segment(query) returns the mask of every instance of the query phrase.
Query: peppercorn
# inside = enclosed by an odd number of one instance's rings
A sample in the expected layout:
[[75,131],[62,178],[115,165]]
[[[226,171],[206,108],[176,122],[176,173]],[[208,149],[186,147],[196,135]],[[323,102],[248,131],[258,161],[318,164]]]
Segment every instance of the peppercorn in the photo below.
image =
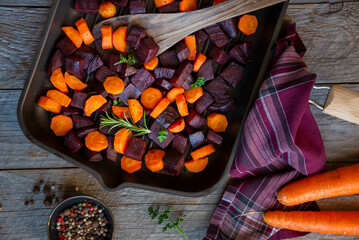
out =
[[24,203],[25,206],[28,206],[29,202],[26,200]]
[[52,204],[52,198],[50,197],[46,197],[43,203],[45,206],[51,206]]
[[46,185],[45,185],[43,189],[43,193],[46,195],[50,193],[51,191],[51,190],[50,186]]
[[29,200],[30,205],[33,205],[34,204],[34,200],[32,199]]
[[33,194],[36,195],[40,192],[40,187],[37,185],[35,185],[33,189]]

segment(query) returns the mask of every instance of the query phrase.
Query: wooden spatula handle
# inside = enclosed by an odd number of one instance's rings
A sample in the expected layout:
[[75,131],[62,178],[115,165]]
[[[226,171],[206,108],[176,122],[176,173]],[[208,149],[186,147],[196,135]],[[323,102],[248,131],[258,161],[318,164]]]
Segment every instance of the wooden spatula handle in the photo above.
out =
[[324,107],[323,112],[330,115],[349,121],[354,123],[359,124],[359,92],[351,90],[335,85],[333,85],[330,90],[326,101]]

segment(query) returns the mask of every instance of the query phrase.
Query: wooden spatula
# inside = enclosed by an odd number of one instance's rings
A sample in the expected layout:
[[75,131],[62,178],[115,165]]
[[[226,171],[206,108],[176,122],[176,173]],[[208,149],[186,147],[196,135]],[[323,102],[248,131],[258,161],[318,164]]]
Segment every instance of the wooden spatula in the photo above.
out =
[[147,30],[147,34],[154,39],[160,48],[158,54],[162,53],[188,35],[198,30],[221,21],[263,8],[282,2],[287,0],[230,0],[211,7],[190,12],[163,14],[141,14],[120,16],[103,21],[94,26],[93,30],[94,36],[101,36],[101,25],[112,25],[115,31],[120,26],[130,26],[132,25],[141,27]]

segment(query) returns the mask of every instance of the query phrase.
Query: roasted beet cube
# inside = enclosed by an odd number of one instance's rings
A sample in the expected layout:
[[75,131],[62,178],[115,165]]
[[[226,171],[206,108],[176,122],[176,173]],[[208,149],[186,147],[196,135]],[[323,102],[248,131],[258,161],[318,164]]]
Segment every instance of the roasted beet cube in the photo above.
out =
[[141,38],[140,44],[138,48],[135,53],[137,59],[142,62],[145,63],[146,63],[153,59],[157,54],[159,50],[159,47],[155,41],[150,37],[146,37],[142,39]]
[[108,95],[108,94],[104,88],[102,83],[101,83],[95,79],[92,79],[87,82],[87,83],[89,87],[97,92],[97,94],[101,95],[106,98]]
[[247,59],[247,57],[243,54],[245,53],[242,53],[241,47],[240,45],[236,45],[236,46],[232,48],[229,52],[231,58],[237,61],[238,63],[243,64],[247,64],[249,63],[249,59]]
[[84,59],[84,69],[88,69],[89,65],[92,61],[93,59],[97,54],[95,50],[88,46],[83,44],[74,54],[76,56]]
[[85,137],[90,133],[94,131],[96,131],[99,129],[95,127],[84,127],[86,128],[82,128],[77,131],[76,130],[76,134],[79,138],[83,138]]
[[202,77],[204,77],[206,81],[209,81],[214,79],[214,75],[213,71],[212,60],[208,59],[202,64],[202,65],[198,71],[197,74],[197,78]]
[[114,50],[110,49],[103,49],[102,46],[102,42],[101,31],[95,31],[100,33],[99,38],[98,40],[96,37],[94,32],[94,37],[96,40],[95,39],[95,44],[97,52],[100,56],[102,60],[106,62],[107,59],[109,54]]
[[164,67],[156,67],[154,70],[155,77],[158,78],[162,78],[171,79],[175,72],[175,69],[174,68]]
[[223,97],[219,99],[215,99],[217,100],[207,109],[212,112],[225,113],[234,109],[236,105],[235,104],[234,100],[227,95],[225,96],[227,97]]
[[179,12],[179,1],[175,1],[171,3],[166,5],[159,8],[158,7],[158,12],[161,13],[175,13]]
[[183,154],[186,152],[189,145],[189,141],[187,137],[186,137],[181,134],[176,134],[173,140],[171,148],[172,148]]
[[214,103],[215,99],[208,93],[205,91],[204,90],[202,97],[197,100],[195,104],[195,109],[198,113],[202,114],[205,110],[207,110],[209,106],[211,106],[212,103]]
[[196,41],[196,45],[199,46],[207,40],[209,36],[208,35],[205,31],[201,29],[194,33]]
[[189,90],[191,87],[191,85],[194,81],[194,79],[192,75],[190,74],[183,84],[182,83],[182,87],[186,90]]
[[81,114],[82,110],[80,110],[80,109],[69,106],[70,107],[62,107],[62,114],[66,116],[68,116],[76,114]]
[[131,83],[129,83],[124,89],[124,91],[120,94],[120,98],[123,103],[125,103],[126,106],[128,106],[128,99],[136,99],[141,95],[141,91],[140,91]]
[[121,57],[118,55],[114,54],[110,54],[107,60],[107,65],[109,68],[109,69],[118,73],[120,73],[122,69],[122,68],[125,64],[124,63],[116,64],[117,63],[121,60]]
[[198,131],[196,132],[188,135],[189,139],[189,140],[191,144],[192,148],[196,148],[205,144],[206,143],[206,139],[202,131]]
[[228,44],[229,41],[227,37],[220,27],[219,24],[214,24],[212,25],[204,28],[204,29],[213,43],[218,47],[220,48],[223,47]]
[[51,58],[48,68],[48,74],[50,74],[55,70],[61,67],[64,63],[64,58],[65,60],[64,54],[60,51],[62,50],[57,49]]
[[216,133],[211,130],[209,130],[207,134],[207,139],[218,145],[221,145],[223,137],[222,139],[222,136],[217,133]]
[[182,87],[183,84],[187,79],[192,72],[193,70],[193,66],[191,63],[187,62],[184,62],[180,64],[180,65],[176,70],[170,82],[174,87]]
[[179,61],[177,57],[177,54],[175,50],[166,50],[166,51],[162,53],[158,56],[160,61],[161,65],[166,66],[173,67],[177,67],[179,65]]
[[131,46],[136,49],[139,47],[140,41],[142,39],[146,36],[146,30],[138,27],[132,27],[126,39],[126,43],[127,43]]
[[102,152],[103,154],[104,159],[114,162],[116,162],[118,153],[114,150],[114,138],[113,136],[109,136],[107,137],[108,143],[108,147]]
[[217,76],[214,80],[209,83],[205,88],[212,96],[216,98],[220,98],[225,95],[226,95],[229,88],[229,87],[228,83],[219,76]]
[[99,8],[97,0],[76,0],[75,7],[75,11],[83,13],[97,14],[99,9]]
[[112,3],[120,7],[125,8],[127,6],[128,0],[110,0]]
[[131,15],[134,14],[141,14],[146,13],[146,5],[145,0],[129,0],[129,12]]
[[244,68],[232,61],[225,69],[220,75],[220,76],[234,87],[236,87],[242,78],[244,74]]
[[74,127],[77,129],[79,129],[87,127],[95,125],[94,124],[94,123],[91,119],[77,115],[72,115],[72,119],[74,124]]
[[144,139],[136,137],[131,137],[130,139],[124,155],[127,157],[132,159],[141,161],[144,154],[145,154],[147,145],[146,141]]
[[190,51],[187,45],[182,41],[180,41],[180,42],[176,44],[175,48],[177,55],[178,60],[182,63],[183,62],[190,56]]
[[156,79],[154,83],[156,85],[163,88],[164,89],[168,91],[172,89],[173,87],[171,83],[166,80],[162,78],[158,78],[160,79]]
[[72,153],[74,153],[80,150],[84,144],[82,139],[81,139],[75,135],[74,131],[71,131],[66,135],[64,139],[64,143],[65,147],[69,149]]
[[172,148],[166,153],[166,154],[164,158],[163,157],[164,167],[163,171],[168,173],[169,174],[175,176],[177,176],[183,171],[184,167],[184,163],[185,161],[184,156],[185,155]]
[[101,114],[106,114],[106,113],[111,111],[112,104],[111,106],[111,104],[108,100],[108,102],[102,105],[97,111]]
[[124,64],[122,67],[122,68],[120,76],[123,78],[131,76],[137,73],[138,71],[139,70],[135,67],[131,66],[127,64]]
[[253,52],[253,46],[251,42],[244,42],[240,44],[239,44],[241,51],[245,57],[249,60],[252,58]]
[[70,106],[77,108],[83,109],[84,106],[88,96],[88,94],[84,92],[78,91],[74,91],[72,96],[72,100],[70,104]]
[[179,113],[178,112],[175,108],[170,105],[157,117],[156,121],[158,121],[163,127],[168,128],[176,119],[180,117]]
[[97,152],[93,151],[90,150],[85,147],[83,151],[85,157],[88,161],[93,162],[99,162],[103,160],[103,158],[101,154],[101,152]]
[[195,129],[187,124],[185,126],[185,131],[187,134],[191,134],[197,131],[195,130],[197,129]]
[[104,64],[100,56],[98,55],[96,55],[93,59],[89,65],[87,69],[87,73],[90,74],[94,71],[98,69],[99,68],[104,65]]
[[112,76],[118,76],[118,73],[115,72],[111,70],[107,67],[105,66],[101,66],[97,71],[95,76],[97,80],[99,80],[102,84],[106,79],[107,77]]
[[56,43],[56,48],[60,49],[65,56],[71,55],[73,53],[77,50],[77,48],[71,40],[67,37],[66,37]]
[[208,57],[215,61],[216,62],[220,65],[223,66],[229,61],[230,57],[222,48],[219,48],[215,46],[213,46],[210,51],[208,55]]
[[111,129],[111,126],[107,126],[105,127],[99,128],[98,132],[99,130],[99,132],[108,136],[113,136],[121,129],[117,127]]
[[[151,129],[151,133],[149,134],[148,135],[149,139],[150,139],[156,144],[163,149],[164,149],[171,143],[174,138],[174,134],[168,130],[164,128],[161,124],[156,121],[154,121],[151,126],[150,131]],[[160,130],[161,132],[162,130],[166,130],[168,134],[166,139],[162,142],[160,142],[158,138]]]
[[189,110],[189,114],[185,119],[185,120],[188,124],[189,125],[195,129],[201,129],[205,127],[207,123],[207,121],[205,117],[204,117],[193,109],[191,109]]
[[82,58],[74,56],[69,56],[65,58],[65,70],[70,74],[82,80],[84,72],[84,68],[85,60]]
[[221,22],[219,22],[219,24],[221,28],[224,32],[229,38],[234,38],[238,36],[238,18],[230,18],[232,19],[228,19]]
[[137,89],[142,92],[146,89],[155,81],[155,77],[145,68],[144,67],[140,69],[130,80],[134,86],[136,86]]

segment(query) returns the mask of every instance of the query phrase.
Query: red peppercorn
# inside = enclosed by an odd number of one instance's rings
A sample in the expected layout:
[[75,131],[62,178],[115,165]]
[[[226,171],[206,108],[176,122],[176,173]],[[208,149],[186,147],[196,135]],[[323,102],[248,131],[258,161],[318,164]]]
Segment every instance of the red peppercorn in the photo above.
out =
[[81,214],[84,215],[84,213],[85,212],[81,211]]
[[65,236],[64,240],[68,240]]
[[59,239],[61,240],[65,238],[64,237],[63,235],[59,235]]
[[93,211],[93,207],[90,207],[90,211]]
[[57,221],[60,222],[63,220],[60,216],[58,219],[57,217]]
[[71,217],[75,216],[74,215],[74,213],[72,212],[68,215]]
[[61,228],[60,226],[61,230],[65,230],[65,226],[61,226]]

